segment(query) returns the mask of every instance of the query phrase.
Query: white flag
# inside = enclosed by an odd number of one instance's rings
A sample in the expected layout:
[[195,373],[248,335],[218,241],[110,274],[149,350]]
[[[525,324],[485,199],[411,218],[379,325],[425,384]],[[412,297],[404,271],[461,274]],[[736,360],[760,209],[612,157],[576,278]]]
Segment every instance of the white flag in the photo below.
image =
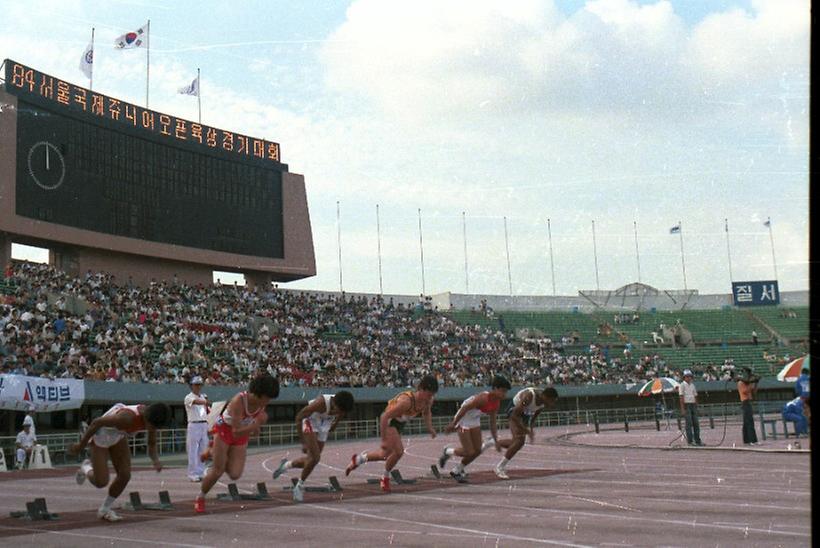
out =
[[89,43],[82,56],[81,61],[79,66],[80,70],[84,73],[86,77],[90,79],[92,78],[93,64],[93,44]]
[[185,86],[178,88],[178,93],[181,94],[196,96],[199,96],[199,76],[192,81],[190,85]]
[[126,33],[127,34],[122,35],[115,40],[115,48],[122,49],[126,49],[142,47],[146,44],[146,32],[147,24],[134,31]]

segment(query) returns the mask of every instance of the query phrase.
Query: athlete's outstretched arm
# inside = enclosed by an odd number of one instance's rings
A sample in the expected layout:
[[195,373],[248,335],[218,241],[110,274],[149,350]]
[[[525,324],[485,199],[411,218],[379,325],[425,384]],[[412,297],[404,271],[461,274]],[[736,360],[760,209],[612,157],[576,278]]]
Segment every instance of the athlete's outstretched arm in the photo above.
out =
[[162,470],[162,465],[158,458],[156,429],[152,426],[146,426],[147,434],[147,444],[148,454],[156,471],[159,472]]
[[317,412],[321,413],[325,411],[326,406],[324,402],[324,398],[319,397],[310,402],[299,411],[295,417],[296,429],[301,440],[303,436],[302,425],[303,419],[310,416],[312,413]]
[[431,400],[423,412],[423,416],[429,433],[430,433],[432,439],[435,439],[436,435],[436,431],[432,423],[432,415],[431,410],[432,402]]

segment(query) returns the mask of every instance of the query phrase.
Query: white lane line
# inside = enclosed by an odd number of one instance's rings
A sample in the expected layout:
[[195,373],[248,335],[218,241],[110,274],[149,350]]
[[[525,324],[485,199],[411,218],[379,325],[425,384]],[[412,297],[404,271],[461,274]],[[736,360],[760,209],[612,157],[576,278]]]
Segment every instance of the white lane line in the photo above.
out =
[[0,525],[0,529],[30,532],[32,533],[54,535],[58,537],[70,536],[75,537],[93,539],[99,539],[109,541],[127,542],[147,544],[167,546],[180,546],[188,548],[199,548],[209,546],[202,544],[187,544],[179,542],[165,542],[157,540],[146,540],[140,539],[135,536],[125,537],[120,537],[85,533],[81,533],[63,530],[51,531],[51,530],[20,527],[13,527]]
[[[690,521],[662,519],[621,514],[615,516],[611,514],[599,513],[589,511],[565,510],[515,505],[503,502],[503,508],[539,512],[548,514],[567,515],[571,517],[580,515],[595,518],[628,520],[656,524],[692,526]],[[443,502],[479,506],[498,507],[498,503],[484,503],[477,501],[460,498],[454,501],[460,493],[452,492],[452,498],[448,498],[408,493],[402,493],[403,497],[415,498]],[[747,530],[761,533],[790,535],[802,537],[810,537],[810,535],[795,532],[777,531],[770,531],[766,529],[750,528]],[[746,527],[742,528],[718,525],[713,526],[705,523],[699,523],[703,526],[719,529],[746,530]],[[473,496],[471,493],[465,496]]]
[[[768,493],[792,496],[797,495],[809,497],[812,491],[807,491],[792,489],[787,493],[781,489],[773,489],[757,488],[750,486],[734,486],[723,483],[710,483],[706,484],[700,483],[684,483],[676,482],[676,487],[690,487],[695,489],[716,488],[721,490],[738,491],[754,493]],[[637,482],[605,479],[606,485],[617,485],[632,486],[665,488],[669,486],[668,482]],[[600,484],[602,480],[590,479],[572,476],[572,483],[579,483],[583,482]]]
[[[244,525],[268,527],[283,527],[291,530],[301,526],[312,530],[317,529],[342,530],[348,531],[399,534],[430,535],[434,536],[464,538],[473,538],[477,536],[484,537],[484,533],[477,534],[460,532],[436,532],[427,530],[417,531],[410,529],[390,529],[358,526],[353,527],[334,525],[323,526],[316,523],[315,516],[300,515],[287,518],[288,522],[273,522],[268,519],[262,521],[231,519],[220,519],[208,515],[207,522],[222,523],[233,525]],[[195,517],[179,517],[177,518],[169,518],[169,521],[195,521],[203,519]],[[294,523],[294,518],[303,518],[307,521],[303,524]]]
[[[728,507],[736,507],[746,509],[781,510],[792,512],[809,511],[804,507],[799,507],[767,505],[761,505],[745,503],[734,503],[721,501],[721,506]],[[652,504],[661,503],[668,503],[676,505],[680,505],[680,499],[676,498],[657,498],[659,497],[646,498],[644,494],[628,493],[610,493],[612,497],[631,499],[636,499],[640,502],[648,502]],[[566,495],[564,491],[555,491],[544,489],[531,488],[515,485],[515,491],[519,492],[552,495],[560,497],[576,498],[583,499],[572,495]],[[714,507],[714,501],[711,497],[704,500],[690,499],[685,500],[690,505],[702,503],[710,507]],[[497,490],[506,491],[510,488],[503,486],[506,484],[481,484],[488,490]],[[634,510],[625,506],[624,509]],[[635,510],[639,512],[642,510]]]
[[541,544],[575,547],[583,547],[588,545],[577,544],[561,541],[520,536],[490,531],[479,530],[470,528],[450,526],[429,522],[375,515],[370,513],[319,505],[313,507],[325,510],[340,513],[374,519],[401,523],[409,525],[415,525],[469,533],[477,535],[490,536],[502,539],[531,542]]

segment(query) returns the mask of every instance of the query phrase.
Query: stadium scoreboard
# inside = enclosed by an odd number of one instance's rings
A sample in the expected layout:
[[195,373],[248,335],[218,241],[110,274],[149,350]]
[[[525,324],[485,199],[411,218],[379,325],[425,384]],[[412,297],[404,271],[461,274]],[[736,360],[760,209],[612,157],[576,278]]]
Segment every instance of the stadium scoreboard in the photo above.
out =
[[64,81],[7,59],[5,63],[5,91],[17,97],[16,215],[102,233],[202,249],[277,259],[284,258],[282,181],[288,167],[280,161],[280,144],[208,126],[134,105]]

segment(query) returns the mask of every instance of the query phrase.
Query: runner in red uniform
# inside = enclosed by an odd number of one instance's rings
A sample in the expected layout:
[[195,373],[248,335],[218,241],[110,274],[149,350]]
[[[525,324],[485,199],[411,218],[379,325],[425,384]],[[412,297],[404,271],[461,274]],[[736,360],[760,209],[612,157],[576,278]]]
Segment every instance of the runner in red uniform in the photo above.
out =
[[84,483],[86,479],[98,489],[109,485],[108,461],[109,457],[117,475],[110,484],[107,497],[99,509],[97,514],[100,519],[113,522],[123,519],[111,507],[130,481],[131,461],[127,437],[140,431],[147,430],[147,443],[148,453],[157,472],[163,469],[157,455],[156,444],[156,429],[162,427],[171,415],[167,405],[159,403],[148,405],[135,405],[127,406],[118,402],[102,416],[92,421],[80,441],[68,449],[68,454],[78,454],[90,443],[90,457],[83,462],[75,477],[78,484]]
[[233,480],[239,479],[244,470],[248,440],[251,435],[257,434],[261,426],[267,422],[266,405],[279,395],[279,381],[268,374],[263,374],[251,380],[248,390],[235,395],[221,411],[213,428],[214,438],[212,453],[213,462],[201,483],[201,491],[195,502],[195,513],[205,513],[205,496],[222,475],[227,471],[229,477]]
[[[450,433],[458,430],[460,446],[455,448],[449,445],[445,447],[439,461],[439,467],[442,471],[448,459],[452,456],[462,457],[450,473],[457,480],[463,479],[465,467],[472,462],[490,445],[495,445],[497,450],[501,449],[497,439],[497,430],[496,415],[501,403],[511,386],[508,380],[502,376],[494,376],[491,385],[491,390],[478,393],[468,398],[464,401],[453,419],[445,428],[445,432]],[[481,432],[481,415],[489,415],[489,425],[492,438],[486,442],[482,443]]]
[[428,430],[432,438],[436,438],[436,432],[432,424],[431,407],[433,399],[438,390],[438,382],[435,376],[429,375],[423,377],[415,391],[409,390],[400,393],[388,402],[387,406],[380,418],[381,446],[378,450],[352,455],[351,462],[345,470],[346,475],[366,462],[375,461],[385,461],[384,472],[380,482],[381,489],[385,492],[390,492],[390,473],[404,453],[401,435],[403,428],[410,419],[419,415],[423,417]]

